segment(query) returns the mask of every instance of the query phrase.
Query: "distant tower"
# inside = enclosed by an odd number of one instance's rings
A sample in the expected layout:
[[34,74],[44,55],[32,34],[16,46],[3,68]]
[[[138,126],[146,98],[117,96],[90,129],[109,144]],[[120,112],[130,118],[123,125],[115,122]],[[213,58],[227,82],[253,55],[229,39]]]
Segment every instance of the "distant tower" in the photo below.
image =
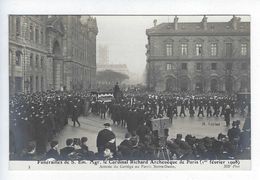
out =
[[109,64],[109,55],[108,46],[104,45],[99,45],[99,49],[98,52],[99,56],[98,61],[99,64]]

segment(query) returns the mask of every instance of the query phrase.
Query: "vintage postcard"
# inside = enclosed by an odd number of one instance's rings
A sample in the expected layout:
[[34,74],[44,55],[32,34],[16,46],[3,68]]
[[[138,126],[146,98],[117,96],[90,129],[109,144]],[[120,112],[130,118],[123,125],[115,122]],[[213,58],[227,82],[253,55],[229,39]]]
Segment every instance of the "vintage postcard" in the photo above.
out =
[[8,50],[9,56],[9,170],[76,170],[114,170],[251,170],[251,86],[250,68],[251,38],[251,17],[247,14],[173,14],[161,15],[151,14],[147,15],[51,14],[9,14]]

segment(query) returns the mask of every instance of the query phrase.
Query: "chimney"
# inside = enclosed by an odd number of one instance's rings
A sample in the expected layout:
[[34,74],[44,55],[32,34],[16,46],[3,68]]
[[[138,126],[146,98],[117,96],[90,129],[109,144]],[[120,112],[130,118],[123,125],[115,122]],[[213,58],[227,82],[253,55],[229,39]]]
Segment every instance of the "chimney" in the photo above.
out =
[[154,28],[157,24],[157,19],[154,19],[153,24],[154,24]]
[[175,15],[174,22],[174,29],[177,30],[178,28],[178,19],[180,19],[176,16]]
[[207,19],[206,15],[204,15],[202,21],[202,25],[204,30],[207,30]]
[[237,30],[238,24],[241,20],[241,18],[239,18],[234,15],[233,14],[233,18],[231,20],[232,28],[235,30]]

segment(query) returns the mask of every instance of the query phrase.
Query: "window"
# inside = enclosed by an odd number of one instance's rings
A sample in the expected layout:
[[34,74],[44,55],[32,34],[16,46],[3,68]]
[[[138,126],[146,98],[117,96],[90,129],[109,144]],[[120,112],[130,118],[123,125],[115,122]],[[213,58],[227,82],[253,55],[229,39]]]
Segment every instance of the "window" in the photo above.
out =
[[44,91],[44,79],[45,78],[41,77],[41,91]]
[[33,41],[34,35],[33,29],[33,25],[31,23],[30,26],[30,40]]
[[217,56],[217,45],[218,44],[215,43],[211,44],[211,56]]
[[16,36],[20,36],[21,30],[21,24],[20,17],[16,17]]
[[241,54],[242,56],[246,56],[247,54],[247,44],[241,44]]
[[41,68],[44,69],[44,57],[41,57]]
[[227,57],[231,57],[232,55],[232,43],[226,43],[226,55]]
[[39,91],[39,79],[37,75],[35,80],[36,84],[36,91]]
[[187,63],[182,63],[181,66],[182,70],[187,70]]
[[37,27],[35,30],[35,39],[36,43],[39,43],[39,29]]
[[40,32],[41,36],[41,44],[44,44],[44,36],[43,31]]
[[29,62],[31,67],[33,67],[33,54],[31,52],[30,57],[30,62]]
[[242,63],[241,66],[241,70],[246,70],[248,67],[247,63]]
[[188,49],[187,44],[181,44],[181,55],[184,56],[188,54],[187,51],[188,51],[187,47]]
[[211,70],[217,70],[217,63],[211,63]]
[[168,63],[167,65],[166,63],[166,70],[172,70],[172,64]]
[[22,77],[15,77],[15,92],[17,93],[22,92]]
[[228,70],[232,70],[232,63],[227,63],[226,66],[227,71]]
[[35,62],[35,67],[38,68],[39,66],[39,55],[36,55]]
[[202,63],[197,63],[196,65],[196,69],[199,71],[203,70],[202,69]]
[[173,52],[172,54],[172,44],[166,44],[166,56],[172,56]]
[[16,59],[15,64],[18,66],[22,65],[21,64],[21,53],[22,52],[18,51],[16,53]]
[[196,44],[196,56],[202,56],[202,44]]
[[33,92],[33,76],[30,76],[30,92]]

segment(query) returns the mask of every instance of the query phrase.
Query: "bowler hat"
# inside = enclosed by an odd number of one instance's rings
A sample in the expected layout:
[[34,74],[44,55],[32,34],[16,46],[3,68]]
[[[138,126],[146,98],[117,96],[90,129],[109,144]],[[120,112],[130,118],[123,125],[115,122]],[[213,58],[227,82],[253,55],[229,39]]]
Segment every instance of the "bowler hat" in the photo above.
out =
[[104,126],[106,127],[110,127],[110,123],[105,123]]

